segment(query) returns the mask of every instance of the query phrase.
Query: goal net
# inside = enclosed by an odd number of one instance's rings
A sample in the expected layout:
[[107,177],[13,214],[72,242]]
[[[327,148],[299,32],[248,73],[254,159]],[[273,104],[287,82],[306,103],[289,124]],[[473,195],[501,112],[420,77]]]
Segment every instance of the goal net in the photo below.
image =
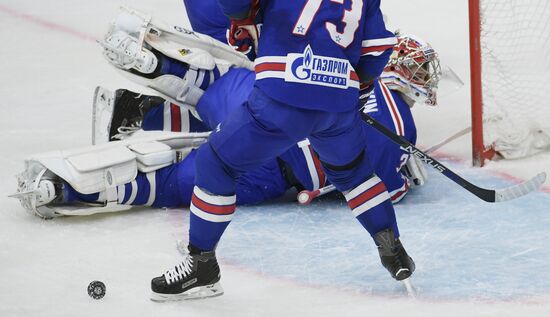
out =
[[517,158],[532,155],[538,152],[550,149],[550,0],[470,0],[470,34],[472,85],[472,126],[474,145],[474,163],[482,165],[484,159],[489,158],[496,153],[505,158]]

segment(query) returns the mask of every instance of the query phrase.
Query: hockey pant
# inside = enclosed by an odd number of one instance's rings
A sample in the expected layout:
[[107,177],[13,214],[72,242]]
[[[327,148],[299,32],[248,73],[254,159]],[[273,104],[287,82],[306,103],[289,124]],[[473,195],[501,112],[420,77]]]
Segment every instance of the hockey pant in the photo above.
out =
[[283,153],[295,144],[307,137],[325,165],[325,171],[329,180],[336,186],[339,191],[344,192],[349,205],[358,220],[372,236],[381,230],[392,227],[397,237],[398,233],[394,211],[389,195],[382,181],[375,175],[365,152],[366,144],[365,131],[357,110],[335,113],[295,108],[275,101],[267,96],[256,87],[245,106],[235,109],[212,133],[208,142],[198,150],[196,165],[196,181],[191,204],[190,243],[203,250],[212,250],[216,245],[235,212],[236,194],[235,180],[247,171],[258,167]]

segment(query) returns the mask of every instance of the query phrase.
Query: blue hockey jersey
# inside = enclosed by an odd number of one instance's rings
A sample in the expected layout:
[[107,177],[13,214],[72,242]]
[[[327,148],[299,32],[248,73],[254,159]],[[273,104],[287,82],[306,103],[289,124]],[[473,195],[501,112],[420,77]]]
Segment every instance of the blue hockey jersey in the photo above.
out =
[[[408,190],[408,184],[406,178],[400,171],[401,167],[408,161],[409,154],[402,150],[400,146],[392,142],[384,135],[374,128],[367,124],[363,124],[367,135],[367,149],[371,149],[369,156],[377,175],[383,180],[394,203],[402,199]],[[417,136],[415,123],[409,106],[404,100],[399,92],[391,90],[383,83],[379,80],[374,82],[374,88],[367,100],[362,111],[369,114],[373,118],[398,135],[402,136],[415,145]]]
[[184,0],[186,12],[193,30],[200,33],[208,35],[227,45],[227,31],[230,25],[230,21],[223,13],[218,3],[218,0]]
[[[379,0],[345,0],[339,1],[305,0],[283,1],[261,0],[261,17],[262,25],[257,58],[255,62],[256,78],[256,86],[269,96],[277,101],[297,107],[335,112],[348,111],[356,107],[360,81],[368,81],[378,76],[386,63],[396,40],[393,34],[386,30],[379,7]],[[219,0],[223,12],[230,17],[242,17],[250,5],[251,0]]]

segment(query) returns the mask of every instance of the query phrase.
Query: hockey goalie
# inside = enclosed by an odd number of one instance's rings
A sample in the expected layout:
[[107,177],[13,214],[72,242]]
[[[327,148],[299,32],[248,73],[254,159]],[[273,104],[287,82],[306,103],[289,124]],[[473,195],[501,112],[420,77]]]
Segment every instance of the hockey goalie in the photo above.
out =
[[[193,171],[194,149],[206,140],[206,132],[216,127],[231,109],[241,105],[252,88],[254,73],[244,68],[230,68],[231,62],[215,58],[205,51],[194,55],[193,61],[188,60],[192,53],[181,59],[173,59],[154,49],[144,49],[134,52],[135,58],[124,57],[128,50],[116,50],[113,45],[103,50],[107,60],[132,79],[141,82],[169,100],[157,96],[138,94],[125,90],[113,92],[98,87],[94,98],[93,143],[99,144],[119,138],[131,137],[122,142],[68,151],[58,151],[34,156],[26,160],[26,169],[18,178],[20,192],[16,195],[26,209],[46,218],[63,215],[85,215],[102,212],[125,210],[131,205],[142,205],[158,207],[180,207],[189,205]],[[382,77],[362,99],[363,111],[370,113],[413,141],[417,137],[409,107],[416,101],[434,105],[438,80],[439,62],[431,47],[405,35],[396,48],[396,52]],[[280,196],[290,188],[314,190],[327,185],[317,157],[306,141],[297,145],[261,170],[241,179],[242,188],[239,203],[256,203]],[[394,203],[403,198],[410,186],[423,184],[426,177],[423,167],[417,160],[411,159],[390,142],[382,137],[371,137],[370,142],[381,149],[378,160],[393,164],[375,164],[389,188]],[[112,37],[116,34],[125,47],[137,47],[138,38],[126,31],[133,17],[123,14],[105,36],[105,42],[116,42]],[[187,44],[186,52],[194,52],[194,45],[207,47],[212,42],[189,43],[188,39],[179,39]],[[149,63],[156,65],[155,69],[165,69],[154,76],[142,66]],[[404,63],[412,58],[421,62],[411,70]],[[131,134],[140,129],[147,130],[160,130],[152,136],[144,132]],[[182,184],[178,177],[165,177],[180,174],[190,175]],[[419,71],[425,69],[432,72],[421,76],[427,80],[419,81]],[[168,89],[179,85],[186,86],[177,93]],[[212,60],[214,64],[198,63],[194,60]],[[240,55],[236,60],[243,65],[247,65]],[[188,187],[183,193],[173,189]],[[383,92],[392,91],[390,100]],[[176,84],[164,85],[159,83],[171,82]],[[228,54],[235,59],[231,50]]]

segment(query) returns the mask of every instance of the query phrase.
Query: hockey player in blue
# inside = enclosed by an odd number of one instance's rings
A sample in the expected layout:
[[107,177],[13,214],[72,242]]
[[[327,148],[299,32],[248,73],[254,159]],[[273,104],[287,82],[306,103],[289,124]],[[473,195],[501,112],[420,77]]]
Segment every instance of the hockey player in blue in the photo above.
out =
[[[112,133],[128,130],[134,123],[143,121],[139,126],[146,131],[196,132],[211,131],[233,110],[242,106],[253,87],[254,72],[236,67],[228,72],[207,89],[195,108],[203,121],[198,120],[191,112],[159,97],[141,95],[125,90],[119,90],[115,97],[115,112],[111,126]],[[302,146],[294,145],[279,158],[268,162],[259,168],[244,174],[237,181],[237,204],[254,204],[282,196],[287,190],[294,186],[300,189],[316,190],[327,183],[318,158],[307,143],[302,142]],[[182,161],[154,172],[156,193],[151,206],[171,208],[189,206],[194,183],[196,151],[192,151]],[[145,205],[150,196],[151,176],[139,172],[134,185],[127,183],[119,200],[119,204]],[[98,200],[100,194],[84,195],[72,189],[69,185],[65,183],[64,203],[75,203],[79,201],[94,202]],[[127,126],[118,129],[123,120]],[[102,94],[109,93],[99,89]],[[100,99],[104,96],[99,95],[95,97]]]
[[[371,114],[375,119],[389,127],[395,127],[395,132],[406,137],[409,141],[416,143],[416,130],[408,107],[398,91],[410,96],[408,103],[411,107],[417,101],[434,106],[434,99],[423,97],[429,95],[436,95],[432,91],[440,78],[436,78],[439,71],[439,63],[434,53],[430,56],[426,56],[424,52],[433,52],[431,46],[423,42],[417,45],[409,46],[408,36],[401,39],[398,46],[402,53],[395,52],[391,62],[395,66],[401,66],[400,70],[390,65],[385,69],[382,81],[391,86],[392,94],[387,100],[381,92],[380,83],[376,82],[367,89],[370,93],[363,93],[365,99],[369,97],[365,111]],[[402,174],[394,168],[395,162],[402,166],[406,161],[408,156],[400,152],[399,147],[383,138],[378,139],[378,132],[372,133],[374,129],[368,125],[367,139],[370,147],[375,147],[381,149],[370,155],[376,172],[383,180],[392,198],[392,202],[397,202],[405,196],[409,186],[408,182],[403,180]],[[184,5],[192,27],[195,31],[209,35],[224,43],[231,42],[227,37],[229,33],[230,23],[229,19],[222,13],[217,0],[184,0]],[[425,65],[431,65],[431,82],[414,83],[413,78],[415,71],[407,70],[404,61],[412,60],[411,55],[418,60],[424,61]],[[238,50],[246,52],[250,43],[241,41],[237,43],[232,43]],[[423,172],[423,165],[410,162],[411,167],[404,166],[404,170],[416,169],[419,173]],[[393,105],[390,107],[372,108],[372,105],[376,105],[376,96],[386,103],[377,103],[381,105]],[[293,153],[287,153],[281,156],[292,159]],[[423,181],[416,178],[411,184]],[[295,169],[296,174],[304,169]],[[410,43],[417,42],[413,37]],[[388,162],[387,157],[395,158]],[[394,122],[402,123],[394,126]],[[403,70],[409,72],[404,74]],[[374,88],[375,93],[371,93]]]
[[[409,36],[399,37],[399,43],[395,46],[394,53],[380,78],[374,82],[372,89],[361,98],[362,111],[366,112],[399,135],[405,136],[409,141],[416,143],[416,130],[410,109],[415,101],[431,105],[435,104],[435,89],[438,83],[439,61],[431,46]],[[210,130],[200,127],[205,125],[214,128],[232,110],[242,105],[253,88],[253,73],[244,69],[232,69],[204,93],[197,106],[197,110],[206,123],[199,122],[188,111],[168,102],[161,102],[146,113],[144,118],[139,117],[139,121],[143,120],[142,129],[147,130],[187,131],[196,132]],[[413,184],[422,180],[417,178],[408,182],[400,170],[408,168],[420,168],[408,160],[408,155],[392,142],[368,125],[364,124],[367,130],[367,147],[378,149],[370,155],[377,175],[383,180],[394,203],[402,199],[408,191],[409,183]],[[295,186],[312,191],[327,184],[323,170],[318,165],[318,160],[308,141],[301,141],[298,146],[294,146],[280,156],[280,160],[296,181],[292,182]],[[408,70],[408,61],[418,61],[419,63]],[[418,73],[424,70],[432,69],[429,73]],[[256,202],[261,201],[260,198],[252,200]],[[237,196],[238,204],[242,200]]]
[[[235,212],[235,179],[279,155],[307,136],[322,162],[323,168],[329,180],[344,194],[354,215],[371,235],[377,244],[382,263],[394,278],[401,280],[408,278],[414,270],[414,263],[400,242],[393,208],[387,189],[371,167],[366,150],[366,136],[357,111],[358,90],[361,83],[368,84],[378,77],[385,65],[397,39],[385,29],[378,1],[356,1],[330,2],[309,0],[287,2],[242,0],[244,1],[220,1],[223,12],[233,19],[229,37],[242,38],[243,34],[257,43],[256,76],[255,86],[244,107],[235,110],[212,132],[207,146],[202,146],[197,153],[196,182],[191,203],[189,253],[181,263],[152,281],[152,299],[161,301],[194,297],[218,296],[223,292],[219,284],[220,273],[215,254],[215,247]],[[257,37],[255,22],[261,10],[262,37]]]
[[[425,59],[421,62],[421,56],[410,54],[424,52],[419,50],[414,51],[404,50],[412,41],[400,39],[399,52],[405,52],[400,56],[396,52],[392,58],[395,64],[390,63],[380,81],[375,82],[373,93],[363,98],[364,110],[377,118],[388,126],[394,126],[397,133],[404,131],[406,136],[414,137],[414,125],[409,125],[412,121],[408,107],[401,95],[394,92],[400,91],[413,100],[415,96],[424,95],[430,98],[429,90],[417,79],[414,83],[410,80],[416,76],[420,78],[428,78],[436,86],[438,79],[418,73],[438,59]],[[203,123],[188,115],[181,115],[186,112],[173,104],[161,103],[146,114],[143,124],[143,129],[154,129],[165,128],[180,132],[185,125],[191,130],[204,131],[216,126],[230,110],[232,100],[234,108],[240,106],[252,88],[251,73],[241,69],[229,71],[225,81],[221,80],[209,84],[211,88],[207,90],[196,107],[205,123]],[[184,167],[193,163],[194,151],[184,161],[172,167],[158,170],[155,177],[156,197],[152,200],[153,206],[178,206],[187,204],[193,184],[192,177]],[[276,193],[278,188],[283,188],[279,195],[290,185],[288,180],[281,177],[280,165],[266,164],[267,170],[259,171],[260,178],[247,178],[246,174],[238,180],[237,191],[239,198],[243,197],[243,202],[256,202],[271,198],[263,195],[271,191],[267,186],[255,186],[259,191],[252,191],[248,197],[239,192],[239,184],[243,184],[240,180],[251,180],[241,188],[254,188],[254,185],[263,185],[258,179],[273,187],[272,193]],[[308,188],[322,186],[324,178],[322,169],[318,169],[317,178],[311,176],[315,175],[307,170],[311,167],[303,155],[307,152],[313,154],[311,147],[306,145],[300,148],[295,146],[280,157],[286,157],[286,162],[292,162],[293,157],[300,161],[294,169],[303,174],[306,181],[299,180]],[[151,177],[141,173],[136,180],[137,186],[128,183],[121,192],[119,202],[127,204],[144,204],[151,200]],[[412,57],[420,64],[407,73],[392,68],[399,65],[405,71],[407,64],[398,64]],[[401,153],[397,146],[398,155],[386,150],[378,162],[388,161],[388,157],[401,158]],[[396,169],[396,164],[386,169],[388,174],[399,175],[396,179],[405,185],[404,179]],[[86,200],[96,200],[96,197],[85,197],[74,192],[66,196]],[[176,73],[180,66],[176,66],[174,71],[169,67],[164,69]],[[367,143],[376,142],[370,133]],[[379,173],[388,184],[392,183],[385,179],[383,170]],[[376,99],[385,101],[374,105]],[[395,91],[390,92],[386,89],[391,86]],[[379,142],[378,147],[384,146],[384,142]],[[378,173],[381,164],[376,164]],[[388,100],[393,101],[393,105],[388,104]],[[394,199],[402,197],[392,195]],[[394,96],[388,99],[389,93]],[[385,145],[391,144],[382,137],[386,141]],[[400,189],[399,193],[407,192]],[[168,110],[169,116],[164,115]],[[395,188],[402,189],[403,185]],[[311,165],[318,168],[318,164]]]

